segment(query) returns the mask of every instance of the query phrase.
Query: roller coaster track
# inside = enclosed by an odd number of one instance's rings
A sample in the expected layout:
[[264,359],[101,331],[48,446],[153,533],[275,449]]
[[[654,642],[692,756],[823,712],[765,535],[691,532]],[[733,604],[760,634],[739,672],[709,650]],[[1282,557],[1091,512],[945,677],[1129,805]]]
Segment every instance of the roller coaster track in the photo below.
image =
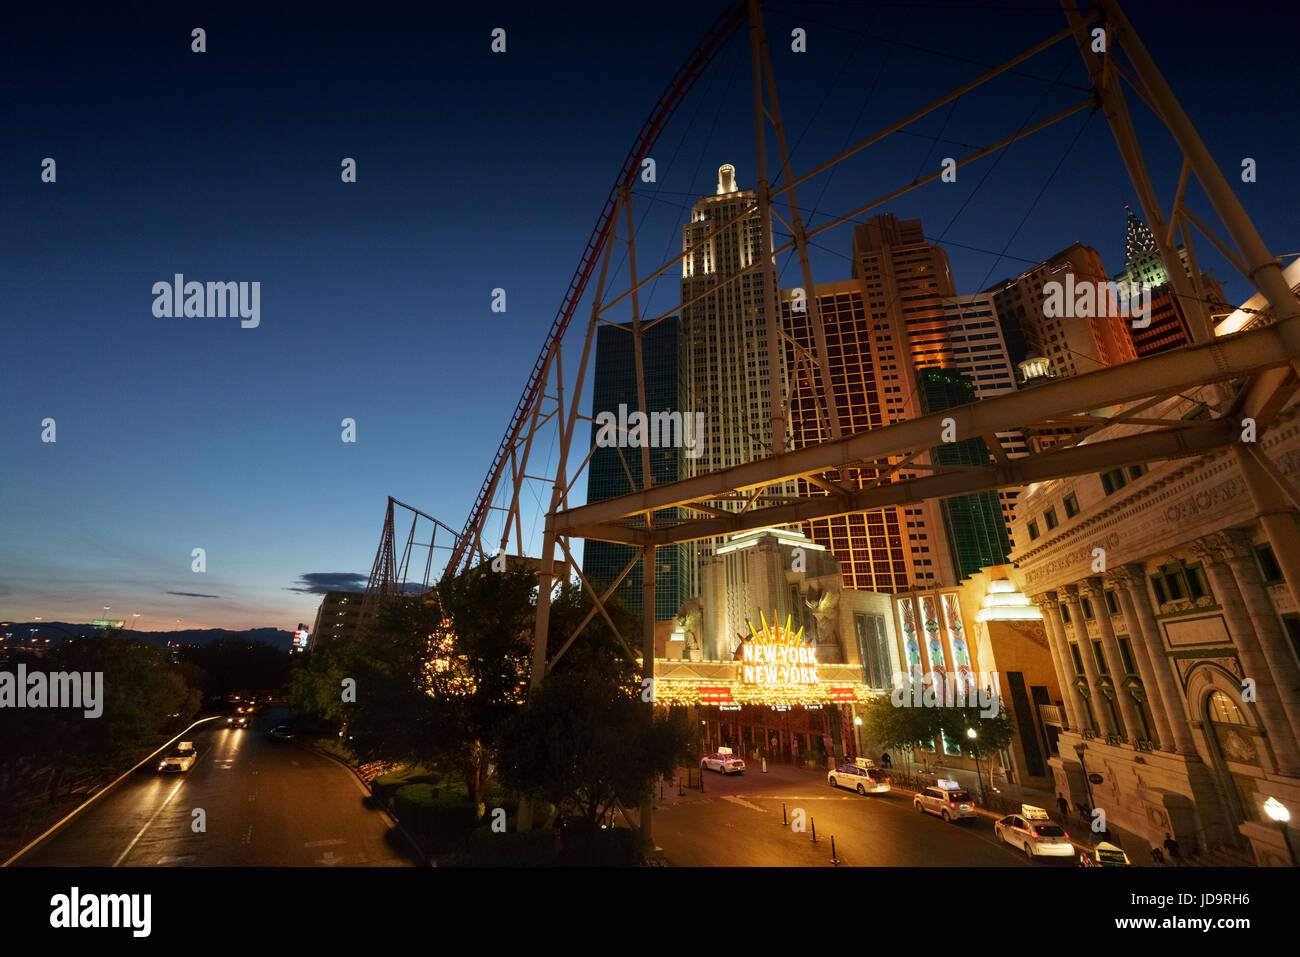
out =
[[541,398],[553,354],[557,350],[611,232],[617,196],[621,190],[632,185],[644,158],[648,156],[671,117],[699,78],[746,18],[746,2],[737,0],[716,20],[670,81],[638,133],[609,194],[577,267],[481,488],[445,568],[444,577],[453,577],[478,542],[486,515],[497,488],[511,450],[519,440],[524,424]]

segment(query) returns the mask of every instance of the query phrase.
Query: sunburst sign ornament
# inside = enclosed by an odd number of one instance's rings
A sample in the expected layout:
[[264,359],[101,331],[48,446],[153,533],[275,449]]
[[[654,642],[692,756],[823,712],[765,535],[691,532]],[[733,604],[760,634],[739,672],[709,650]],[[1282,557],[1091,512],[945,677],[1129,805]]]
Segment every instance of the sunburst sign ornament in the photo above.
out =
[[802,626],[796,633],[792,628],[789,615],[783,628],[775,611],[771,626],[760,611],[761,629],[756,630],[750,621],[751,639],[742,645],[742,681],[751,684],[778,685],[814,685],[818,683],[816,655],[813,647],[804,643]]

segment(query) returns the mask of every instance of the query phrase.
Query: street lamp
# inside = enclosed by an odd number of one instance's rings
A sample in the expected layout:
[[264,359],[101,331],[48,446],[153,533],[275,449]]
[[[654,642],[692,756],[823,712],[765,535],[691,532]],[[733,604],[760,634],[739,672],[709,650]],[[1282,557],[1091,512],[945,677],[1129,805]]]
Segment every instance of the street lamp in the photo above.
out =
[[[977,780],[979,787],[980,800],[983,802],[985,797],[979,762],[978,748],[977,744],[973,744],[972,747],[976,765]],[[967,737],[973,742],[977,742],[977,731],[973,728],[967,728]]]
[[855,736],[857,752],[857,756],[861,757],[863,755],[861,739],[861,727],[863,723],[861,716],[854,716],[855,732]]
[[1274,797],[1270,797],[1264,802],[1263,807],[1269,818],[1278,824],[1282,839],[1287,851],[1290,862],[1290,866],[1295,867],[1297,863],[1294,851],[1291,846],[1287,830],[1287,826],[1291,817],[1289,809]]

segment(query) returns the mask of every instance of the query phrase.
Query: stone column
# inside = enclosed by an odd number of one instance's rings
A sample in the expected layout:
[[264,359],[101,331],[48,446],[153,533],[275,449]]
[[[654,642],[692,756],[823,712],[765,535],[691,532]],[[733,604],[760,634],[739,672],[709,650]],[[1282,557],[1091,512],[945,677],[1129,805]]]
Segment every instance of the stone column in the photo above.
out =
[[1124,565],[1123,569],[1131,576],[1131,582],[1126,589],[1127,597],[1132,604],[1150,657],[1156,683],[1167,709],[1174,751],[1181,755],[1198,756],[1182,694],[1171,663],[1166,655],[1161,631],[1149,598],[1145,568],[1141,563]]
[[1123,678],[1127,674],[1110,618],[1110,614],[1105,599],[1105,582],[1101,576],[1092,576],[1085,580],[1095,610],[1101,638],[1102,651],[1111,677],[1128,741],[1136,745],[1143,723],[1136,701],[1123,688]]
[[[1099,674],[1080,601],[1079,590],[1076,585],[1066,585],[1064,589],[1066,603],[1069,608],[1086,676],[1091,693],[1098,703],[1092,710],[1104,736],[1117,734],[1109,707],[1104,704],[1099,679]],[[1070,653],[1067,644],[1066,653]]]
[[[1159,684],[1149,650],[1150,640],[1145,634],[1137,614],[1131,592],[1135,581],[1130,570],[1125,567],[1108,573],[1107,577],[1115,587],[1116,594],[1128,631],[1134,655],[1144,687],[1160,747],[1165,750],[1174,750],[1174,739],[1171,729],[1171,721],[1180,721],[1185,724],[1181,702],[1176,699],[1171,703],[1166,700]],[[1157,663],[1167,671],[1166,663],[1162,655]],[[1138,584],[1144,584],[1144,579],[1138,578]]]
[[[1300,522],[1292,505],[1294,497],[1289,499],[1265,467],[1239,443],[1234,443],[1233,454],[1256,510],[1258,519],[1295,601],[1300,605]],[[1255,449],[1263,454],[1262,445],[1256,444]]]
[[1068,729],[1079,731],[1085,726],[1078,690],[1074,683],[1075,671],[1064,636],[1056,592],[1049,591],[1033,597],[1033,602],[1042,612],[1054,666],[1060,687]]
[[1256,565],[1249,536],[1239,529],[1230,529],[1207,536],[1192,543],[1192,548],[1203,561],[1215,595],[1222,607],[1246,677],[1255,681],[1256,710],[1265,728],[1282,774],[1300,775],[1300,699],[1300,675]]

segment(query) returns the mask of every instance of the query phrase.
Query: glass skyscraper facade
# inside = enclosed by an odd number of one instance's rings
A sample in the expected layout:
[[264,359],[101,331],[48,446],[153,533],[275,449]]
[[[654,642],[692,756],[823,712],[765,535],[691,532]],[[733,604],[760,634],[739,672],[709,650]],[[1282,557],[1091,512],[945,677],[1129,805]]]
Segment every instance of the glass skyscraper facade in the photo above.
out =
[[[988,491],[940,499],[940,510],[952,560],[960,578],[969,577],[985,567],[1007,563],[1011,545],[997,492]],[[977,400],[975,385],[970,379],[951,369],[932,367],[917,371],[923,410],[928,414],[971,403]],[[961,441],[942,444],[932,450],[933,461],[939,465],[986,466],[991,456],[984,440],[977,437]]]
[[[685,353],[679,318],[673,315],[644,330],[642,346],[647,412],[688,413],[685,403],[687,385]],[[597,332],[595,361],[593,369],[592,419],[605,412],[618,418],[621,405],[629,415],[639,408],[633,335],[630,323],[602,325]],[[621,446],[595,447],[589,466],[587,502],[592,503],[639,491],[643,485],[641,447],[632,447],[623,442]],[[657,548],[656,620],[672,619],[689,595],[688,545],[672,545]],[[637,552],[633,546],[594,540],[585,542],[582,565],[584,574],[600,592],[613,581]],[[655,486],[677,481],[685,476],[686,449],[678,447],[650,447],[650,471]],[[630,609],[639,615],[643,608],[643,568],[639,561],[614,593]],[[592,446],[596,445],[601,426],[592,421]],[[675,518],[678,510],[665,510],[656,517]],[[704,437],[689,433],[698,443]]]

